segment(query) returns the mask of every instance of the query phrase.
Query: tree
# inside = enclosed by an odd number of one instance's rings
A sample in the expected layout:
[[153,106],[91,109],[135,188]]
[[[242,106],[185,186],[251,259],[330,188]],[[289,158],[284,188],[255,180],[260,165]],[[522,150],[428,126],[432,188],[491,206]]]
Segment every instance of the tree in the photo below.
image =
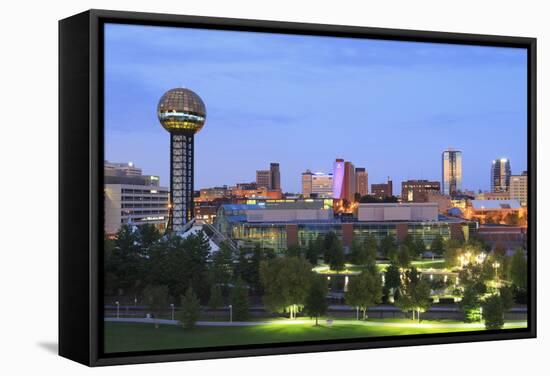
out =
[[231,292],[230,300],[232,305],[233,319],[237,321],[244,321],[248,319],[249,315],[249,302],[248,289],[244,282],[240,279],[238,279],[235,284]]
[[430,250],[432,254],[440,257],[443,255],[444,251],[444,241],[442,236],[441,235],[437,235],[432,242],[430,246]]
[[196,296],[191,287],[189,287],[184,295],[181,299],[181,311],[179,314],[179,319],[182,324],[184,328],[194,328],[195,324],[199,317],[200,311],[200,305],[198,297]]
[[412,317],[414,321],[416,311],[418,318],[419,323],[420,321],[420,313],[426,311],[431,305],[431,301],[430,297],[431,293],[429,283],[423,279],[421,277],[417,270],[413,267],[405,272],[402,285],[399,291],[399,297],[396,301],[396,305],[405,312],[412,311],[413,313]]
[[508,286],[504,286],[499,288],[499,293],[501,300],[504,312],[506,312],[512,308],[514,304],[514,293],[512,288]]
[[287,248],[286,253],[288,256],[295,257],[302,257],[303,253],[303,252],[302,248],[299,245],[295,244],[297,245],[292,245]]
[[213,317],[217,316],[216,315],[215,311],[223,306],[223,298],[221,289],[219,285],[212,285],[211,288],[210,293],[210,297],[208,305],[209,307],[213,312]]
[[338,237],[334,231],[329,231],[323,238],[323,256],[324,262],[329,265],[331,261],[331,257],[333,249],[333,245],[339,241]]
[[483,304],[483,312],[482,316],[485,321],[485,325],[486,329],[501,329],[504,325],[504,309],[501,298],[500,296],[495,294],[488,297]]
[[385,282],[384,287],[386,295],[393,294],[401,287],[401,274],[398,266],[394,263],[390,263],[385,272],[384,277]]
[[232,249],[226,244],[222,243],[218,251],[214,253],[211,257],[211,262],[209,266],[211,279],[211,283],[215,285],[220,285],[227,286],[231,281],[233,277],[234,257]]
[[393,235],[387,235],[381,240],[380,245],[380,252],[383,256],[392,261],[395,261],[395,259],[397,255],[397,246],[395,238]]
[[377,243],[376,239],[372,234],[367,234],[363,242],[362,242],[355,238],[352,243],[352,249],[351,254],[352,258],[352,262],[358,265],[371,265],[376,263]]
[[324,277],[316,275],[312,278],[312,282],[306,297],[304,307],[304,311],[311,317],[315,317],[315,326],[318,326],[318,320],[319,316],[324,315],[328,308],[328,303],[326,298],[328,291],[327,283]]
[[204,232],[200,231],[196,234],[190,234],[184,239],[176,235],[171,235],[163,237],[154,248],[149,261],[149,266],[147,274],[151,284],[157,284],[166,285],[169,289],[170,296],[183,296],[188,288],[191,287],[201,301],[207,302],[209,295],[210,285],[209,280],[208,259],[210,248],[208,240],[204,237]]
[[506,224],[514,226],[517,226],[519,223],[519,217],[518,212],[511,212],[506,215],[505,220]]
[[104,263],[105,273],[110,277],[108,280],[111,285],[107,286],[109,290],[116,291],[120,294],[138,293],[145,283],[144,265],[145,260],[141,253],[136,234],[131,226],[126,225],[122,225],[116,235],[112,243],[112,248],[106,255]]
[[406,244],[401,244],[398,249],[397,260],[396,258],[397,264],[398,266],[405,269],[409,267],[411,263],[411,258],[408,246],[404,245]]
[[306,260],[302,258],[290,257],[280,257],[274,259],[262,261],[260,265],[260,278],[264,291],[263,301],[267,309],[273,312],[288,312],[291,319],[295,318],[298,311],[303,307],[311,281],[313,275],[311,264]]
[[445,266],[449,268],[454,268],[460,265],[459,257],[460,249],[462,245],[460,241],[453,239],[449,239],[444,242],[444,251],[443,255],[445,260]]
[[[158,318],[169,306],[169,300],[168,289],[166,286],[150,285],[145,288],[143,293],[145,302],[148,306],[154,318]],[[155,322],[155,328],[158,328],[158,322]]]
[[323,237],[322,235],[318,235],[316,239],[309,242],[308,247],[307,247],[305,256],[308,261],[313,265],[317,265],[319,257],[323,252]]
[[341,243],[338,239],[337,241],[333,242],[331,247],[329,251],[330,257],[329,265],[330,269],[337,272],[344,269],[345,263],[345,257],[343,248]]
[[426,246],[423,240],[419,237],[414,242],[414,252],[412,252],[415,257],[422,257],[422,256],[426,251]]
[[155,226],[151,224],[145,224],[143,225],[137,226],[136,233],[136,240],[139,245],[140,250],[140,254],[144,257],[149,257],[152,250],[155,245],[161,238],[161,234]]
[[524,256],[524,252],[521,248],[517,248],[512,257],[510,265],[510,277],[513,285],[520,289],[526,289],[527,285],[527,262]]
[[380,303],[382,298],[382,290],[383,288],[379,274],[366,271],[363,271],[360,275],[351,277],[348,286],[348,290],[345,294],[345,300],[347,305],[358,307],[363,313],[363,320],[367,320],[367,310],[368,308]]
[[464,290],[463,294],[462,299],[459,303],[459,307],[464,314],[464,322],[473,322],[481,320],[480,314],[481,302],[479,291],[472,285],[468,285]]

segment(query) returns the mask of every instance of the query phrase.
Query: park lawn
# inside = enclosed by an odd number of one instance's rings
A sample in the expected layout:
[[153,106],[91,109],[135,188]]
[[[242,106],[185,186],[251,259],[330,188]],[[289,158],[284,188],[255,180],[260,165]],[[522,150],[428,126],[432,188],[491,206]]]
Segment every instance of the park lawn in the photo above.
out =
[[451,328],[379,327],[340,323],[330,326],[323,325],[319,327],[313,326],[313,322],[302,324],[268,324],[259,326],[237,327],[198,327],[191,329],[184,329],[178,326],[162,325],[157,329],[151,324],[105,322],[105,353],[118,352],[158,350],[194,348],[239,345],[274,343],[299,341],[322,340],[401,335],[439,333],[480,330],[476,328]]

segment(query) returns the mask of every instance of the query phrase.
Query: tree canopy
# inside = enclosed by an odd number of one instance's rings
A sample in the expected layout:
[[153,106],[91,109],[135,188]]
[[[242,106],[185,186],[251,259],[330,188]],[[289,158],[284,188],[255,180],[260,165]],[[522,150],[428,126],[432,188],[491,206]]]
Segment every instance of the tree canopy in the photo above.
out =
[[274,259],[262,261],[260,265],[260,278],[264,291],[263,301],[267,309],[272,311],[281,313],[285,312],[289,313],[290,318],[295,318],[297,313],[304,305],[311,281],[313,273],[311,264],[306,260],[302,258],[292,257],[280,257]]

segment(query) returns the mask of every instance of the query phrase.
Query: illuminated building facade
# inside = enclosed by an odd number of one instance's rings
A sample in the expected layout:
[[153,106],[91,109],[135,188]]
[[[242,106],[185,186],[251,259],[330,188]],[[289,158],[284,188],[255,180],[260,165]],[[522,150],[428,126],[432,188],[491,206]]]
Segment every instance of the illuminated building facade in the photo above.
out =
[[344,159],[336,159],[333,169],[333,199],[343,199],[345,195],[344,192],[345,165]]
[[312,182],[313,174],[309,169],[302,173],[301,182],[302,190],[301,188],[302,194],[303,198],[308,198],[311,196],[312,190]]
[[[348,251],[354,239],[364,240],[368,234],[380,241],[389,234],[401,241],[408,235],[422,239],[428,247],[437,236],[441,236],[445,239],[467,239],[476,228],[471,223],[464,220],[437,216],[437,204],[427,207],[416,207],[410,216],[402,220],[389,220],[379,219],[368,221],[363,221],[357,218],[353,221],[346,221],[333,217],[327,205],[320,200],[311,200],[309,204],[303,200],[289,203],[281,203],[279,207],[274,204],[221,205],[218,211],[215,224],[219,231],[225,234],[237,243],[238,247],[248,247],[252,248],[258,245],[265,249],[271,249],[282,254],[289,246],[296,245],[306,247],[320,235],[324,235],[333,231]],[[392,211],[398,204],[388,204],[387,210]],[[435,208],[436,217],[432,216]],[[409,204],[413,205],[427,205],[425,204]],[[398,211],[402,209],[397,206]]]
[[442,153],[442,193],[445,195],[454,195],[462,191],[462,152],[454,149],[448,149]]
[[139,226],[145,224],[152,224],[160,230],[165,230],[168,221],[169,211],[169,195],[168,188],[159,186],[159,177],[152,175],[141,175],[141,170],[132,165],[124,164],[115,164],[105,161],[104,180],[104,230],[107,235],[114,235],[122,225]]
[[440,182],[436,181],[420,180],[409,180],[401,182],[401,196],[402,202],[428,202],[428,196],[433,192],[440,192],[441,189]]
[[356,184],[355,189],[355,193],[359,193],[360,197],[367,195],[368,193],[368,173],[365,168],[359,167],[355,169],[355,182]]
[[491,191],[496,193],[497,192],[509,192],[511,172],[510,160],[506,158],[500,158],[502,159],[493,160],[491,167]]
[[387,183],[383,183],[373,184],[371,186],[371,195],[378,199],[382,199],[393,196],[393,184],[392,180],[388,179]]
[[528,200],[528,174],[526,170],[520,175],[512,175],[510,178],[510,187],[509,192],[511,200],[512,199],[518,200],[523,207],[527,206]]
[[351,162],[340,159],[336,159],[333,169],[333,185],[332,194],[334,199],[346,200],[353,203],[356,190],[356,178],[355,167]]
[[206,118],[206,108],[201,98],[194,92],[185,88],[177,88],[167,91],[161,98],[157,107],[157,114],[159,122],[170,134],[170,202],[171,212],[168,226],[170,230],[177,232],[183,231],[186,223],[190,221],[194,215],[194,135],[203,128]]

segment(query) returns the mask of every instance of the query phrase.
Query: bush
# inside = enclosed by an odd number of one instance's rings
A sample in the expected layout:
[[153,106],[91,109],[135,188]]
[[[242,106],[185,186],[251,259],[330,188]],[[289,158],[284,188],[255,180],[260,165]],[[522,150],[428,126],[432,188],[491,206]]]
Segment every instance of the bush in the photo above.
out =
[[486,329],[501,329],[504,325],[504,308],[502,302],[502,300],[499,295],[492,295],[486,299],[483,305],[483,318],[485,321],[485,325]]

